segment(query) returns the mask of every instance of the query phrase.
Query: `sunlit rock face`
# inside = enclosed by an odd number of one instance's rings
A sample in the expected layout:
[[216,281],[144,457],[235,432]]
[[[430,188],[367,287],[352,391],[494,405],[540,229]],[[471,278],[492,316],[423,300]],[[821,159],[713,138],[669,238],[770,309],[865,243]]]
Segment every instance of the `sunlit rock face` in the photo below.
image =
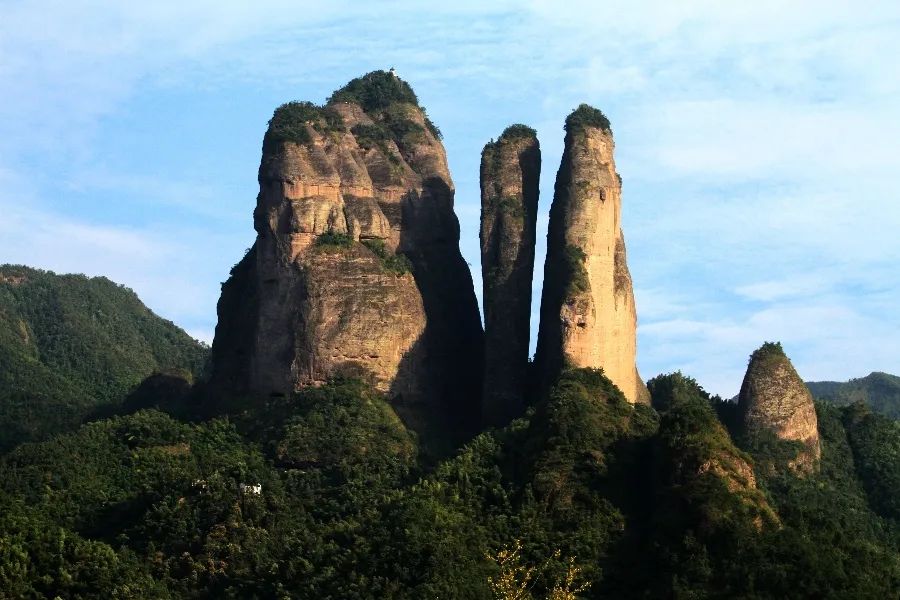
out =
[[563,158],[557,176],[549,225],[536,364],[544,388],[551,384],[564,365],[601,368],[632,403],[649,401],[648,393],[636,369],[636,313],[631,276],[627,266],[625,244],[621,226],[621,181],[615,168],[613,136],[607,119],[597,110],[583,104],[567,118]]
[[389,395],[400,414],[412,427],[467,427],[478,418],[481,386],[482,332],[471,276],[459,250],[459,224],[453,209],[454,191],[438,129],[430,122],[409,86],[393,74],[379,71],[354,80],[333,95],[324,107],[292,102],[277,109],[265,136],[259,175],[260,190],[254,215],[256,242],[223,286],[214,350],[213,386],[234,393],[281,396],[342,374],[363,375]]
[[744,378],[739,396],[739,409],[745,434],[753,435],[763,432],[771,432],[781,440],[797,442],[801,444],[797,457],[790,465],[799,471],[810,471],[816,469],[821,453],[821,445],[813,397],[778,343],[766,343],[753,353]]
[[515,125],[506,129],[497,141],[487,144],[482,152],[481,169],[481,225],[480,236],[484,301],[485,335],[484,421],[491,425],[503,425],[524,412],[528,381],[528,361],[530,316],[540,169],[540,149],[534,130],[523,125]]

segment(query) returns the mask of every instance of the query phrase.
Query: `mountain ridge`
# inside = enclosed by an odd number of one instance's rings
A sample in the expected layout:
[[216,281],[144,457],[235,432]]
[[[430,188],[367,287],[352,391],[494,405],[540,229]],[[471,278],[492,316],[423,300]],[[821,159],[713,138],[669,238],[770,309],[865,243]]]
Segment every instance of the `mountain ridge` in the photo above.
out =
[[868,375],[858,378],[853,378],[845,382],[827,381],[806,382],[814,396],[822,400],[843,406],[857,402],[863,402],[879,413],[895,419],[900,419],[900,377],[883,372],[874,371]]

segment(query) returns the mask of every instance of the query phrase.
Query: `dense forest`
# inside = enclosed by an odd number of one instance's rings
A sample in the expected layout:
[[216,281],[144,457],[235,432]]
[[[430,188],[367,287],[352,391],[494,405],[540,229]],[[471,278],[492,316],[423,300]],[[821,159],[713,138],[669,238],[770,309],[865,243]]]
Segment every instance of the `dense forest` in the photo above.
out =
[[179,328],[152,313],[132,291],[105,278],[89,278],[82,275],[60,275],[21,266],[1,265],[0,270],[0,452],[21,442],[39,440],[48,434],[73,429],[83,422],[118,410],[130,392],[152,373],[168,373],[169,378],[190,384],[203,370],[210,351]]
[[[734,405],[709,395],[691,378],[676,372],[648,381],[653,406],[631,405],[599,369],[567,369],[548,394],[507,427],[484,431],[450,453],[408,431],[381,394],[359,379],[340,379],[292,396],[196,401],[208,390],[169,385],[178,377],[154,375],[138,386],[146,372],[177,368],[199,374],[205,352],[145,309],[131,293],[107,281],[4,268],[29,280],[3,286],[3,411],[10,416],[23,381],[42,427],[30,429],[0,461],[0,597],[7,598],[832,598],[897,598],[900,582],[900,425],[861,404],[816,406],[824,453],[817,473],[799,474],[788,466],[797,449],[787,442],[742,436],[734,427]],[[79,410],[56,422],[47,418],[70,401]],[[91,319],[102,310],[113,316],[98,328]],[[216,405],[216,415],[197,409]]]

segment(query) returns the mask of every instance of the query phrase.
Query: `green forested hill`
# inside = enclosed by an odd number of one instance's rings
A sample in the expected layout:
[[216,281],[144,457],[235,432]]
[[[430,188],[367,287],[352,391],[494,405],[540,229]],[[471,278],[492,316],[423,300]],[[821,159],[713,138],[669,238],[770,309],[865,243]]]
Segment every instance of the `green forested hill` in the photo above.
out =
[[173,324],[153,314],[132,291],[105,278],[90,278],[80,275],[61,275],[20,266],[4,265],[0,267],[0,452],[22,441],[40,439],[48,434],[75,427],[93,411],[119,404],[129,391],[154,371],[176,369],[190,375],[200,373],[209,350]]
[[286,398],[259,398],[231,408],[232,416],[189,425],[152,409],[99,421],[41,443],[23,444],[0,460],[0,597],[165,598],[518,599],[633,598],[897,598],[900,587],[900,533],[896,498],[900,497],[900,431],[896,423],[861,407],[818,406],[823,448],[822,471],[801,479],[786,465],[792,448],[767,445],[740,449],[716,417],[713,400],[691,379],[676,373],[648,381],[655,407],[631,406],[598,370],[569,370],[533,412],[503,429],[484,431],[448,459],[421,461],[416,437],[405,429],[383,397],[360,381],[342,380]]
[[858,378],[845,382],[824,381],[818,382],[808,382],[807,384],[814,397],[840,406],[844,406],[858,402],[864,403],[877,412],[895,419],[900,419],[900,377],[881,372],[874,372],[865,377]]

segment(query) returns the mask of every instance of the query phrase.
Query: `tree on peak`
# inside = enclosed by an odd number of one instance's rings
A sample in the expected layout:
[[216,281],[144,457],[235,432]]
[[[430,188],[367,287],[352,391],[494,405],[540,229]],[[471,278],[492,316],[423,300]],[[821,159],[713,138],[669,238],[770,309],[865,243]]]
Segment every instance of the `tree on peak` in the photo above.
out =
[[537,133],[535,129],[529,126],[520,123],[516,123],[509,126],[503,131],[499,139],[500,140],[512,140],[526,138],[536,138]]
[[588,127],[594,127],[606,132],[611,132],[611,125],[609,119],[605,116],[603,112],[587,104],[583,103],[570,113],[566,119],[564,128],[566,132],[571,133],[582,130]]
[[318,131],[339,131],[344,129],[343,118],[335,111],[327,107],[321,107],[311,102],[305,101],[292,101],[281,105],[274,111],[264,138],[264,149],[277,142],[291,142],[304,145],[312,140],[308,127],[312,127]]
[[410,85],[395,74],[384,70],[377,70],[352,80],[343,87],[335,91],[328,100],[328,104],[339,102],[354,102],[358,104],[367,112],[374,110],[383,109],[395,103],[409,103],[419,107],[418,99]]
[[752,354],[750,358],[750,362],[771,358],[781,357],[786,358],[786,355],[780,342],[772,342],[766,341],[756,350]]

